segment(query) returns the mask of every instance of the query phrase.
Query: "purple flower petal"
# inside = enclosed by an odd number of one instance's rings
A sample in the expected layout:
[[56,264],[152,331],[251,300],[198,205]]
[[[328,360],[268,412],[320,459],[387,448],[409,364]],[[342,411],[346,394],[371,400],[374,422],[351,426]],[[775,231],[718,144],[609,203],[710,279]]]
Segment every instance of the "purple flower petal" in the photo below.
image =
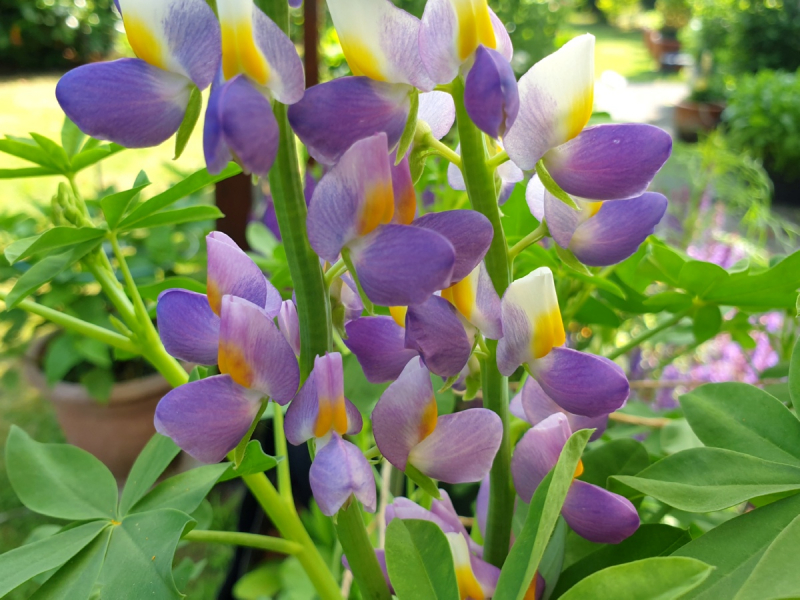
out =
[[430,371],[444,378],[448,378],[459,374],[469,359],[472,349],[472,345],[454,307],[446,300],[438,296],[432,296],[422,304],[409,306],[406,317],[405,346],[419,352]]
[[562,408],[574,414],[590,417],[596,417],[614,412],[625,404],[630,390],[628,381],[622,369],[609,359],[571,349],[556,347],[547,356],[531,362],[532,373],[546,394]]
[[217,365],[218,355],[220,320],[212,311],[205,295],[181,289],[168,289],[158,296],[157,313],[159,335],[165,348],[170,355],[184,361],[206,365]]
[[260,392],[282,405],[286,404],[294,397],[299,385],[300,378],[299,367],[295,356],[290,346],[264,309],[246,300],[232,296],[224,296],[222,302],[219,354],[219,368],[221,373],[228,374],[240,385]]
[[560,413],[556,413],[533,427],[524,435],[515,448],[512,460],[511,468],[515,486],[517,493],[524,502],[529,503],[536,489],[544,478],[555,466],[562,450],[571,434],[567,417]]
[[500,19],[496,13],[489,6],[489,12],[496,43],[494,49],[502,55],[508,62],[512,61],[514,53],[512,42],[505,24]]
[[520,110],[514,125],[504,138],[505,147],[512,161],[525,171],[534,170],[537,162],[551,149],[564,143],[578,135],[587,123],[592,113],[594,92],[594,36],[587,34],[575,38],[550,55],[535,64],[519,81]]
[[489,563],[474,555],[470,555],[470,562],[473,573],[481,588],[485,592],[485,597],[489,598],[494,595],[499,579],[501,572],[499,568]]
[[159,145],[171,137],[179,129],[188,105],[192,83],[187,77],[160,69],[138,59],[121,59],[115,61],[85,65],[70,71],[61,78],[56,88],[56,98],[66,114],[84,133],[98,139],[111,141],[130,148],[139,148]]
[[434,86],[422,62],[417,41],[419,36],[420,20],[397,7],[389,0],[328,0],[328,7],[342,47],[343,52],[354,75],[368,77],[374,80],[411,85],[425,91],[431,90]]
[[413,183],[407,154],[396,166],[394,162],[395,153],[393,153],[391,163],[391,173],[395,207],[393,222],[397,224],[401,224],[406,225],[411,224],[416,216],[417,208],[416,190]]
[[477,408],[440,417],[433,432],[412,448],[407,461],[415,466],[419,471],[435,479],[454,484],[481,481],[489,472],[502,438],[502,423],[497,415],[490,410]]
[[435,91],[419,95],[418,120],[427,123],[431,129],[431,133],[435,139],[439,140],[445,136],[452,128],[455,121],[455,107],[453,99],[449,93],[440,91]]
[[286,339],[296,356],[300,356],[300,326],[295,304],[292,300],[287,300],[282,303],[278,316],[278,324],[281,332]]
[[429,372],[419,360],[412,360],[406,366],[399,378],[384,391],[372,414],[373,430],[376,443],[382,454],[390,463],[401,470],[405,470],[409,454],[416,445],[430,435],[437,426],[438,411]]
[[221,302],[223,295],[230,295],[245,299],[260,307],[265,306],[268,295],[268,284],[263,274],[256,264],[242,251],[230,237],[221,232],[216,231],[211,233],[206,237],[208,260],[208,279],[207,283],[209,304],[216,314],[220,314]]
[[617,544],[629,537],[639,528],[640,521],[637,511],[628,499],[591,484],[578,480],[573,480],[561,512],[572,529],[580,536],[592,542],[606,544]]
[[256,6],[248,1],[247,4],[252,6],[253,35],[256,45],[268,63],[269,69],[269,79],[265,84],[276,100],[284,104],[293,104],[297,102],[303,97],[305,90],[305,77],[302,62],[292,41],[275,23]]
[[415,226],[388,225],[379,228],[371,235],[351,244],[352,259],[361,284],[367,297],[376,304],[386,306],[405,306],[425,302],[434,292],[450,286],[455,260],[455,252],[450,242],[442,235],[434,231]]
[[540,222],[544,220],[544,206],[546,190],[536,174],[529,181],[526,190],[526,202],[532,215]]
[[220,26],[213,11],[204,0],[165,0],[158,2],[149,1],[121,0],[118,6],[122,15],[128,39],[136,55],[153,66],[188,77],[202,90],[210,85],[220,64],[221,50]]
[[185,384],[174,389],[161,399],[156,409],[155,418],[155,430],[172,439],[181,448],[195,458],[206,463],[217,463],[235,447],[247,432],[260,406],[260,394],[251,392],[238,385],[228,375],[220,375]]
[[523,411],[522,418],[533,425],[538,424],[554,414],[561,413],[567,417],[570,428],[573,432],[583,429],[596,429],[590,441],[596,440],[601,437],[607,426],[608,416],[604,415],[597,417],[586,417],[567,412],[554,402],[544,391],[535,379],[529,377],[517,397],[520,401],[520,407]]
[[416,520],[423,520],[435,523],[445,533],[453,532],[458,533],[462,528],[456,528],[450,519],[444,519],[440,516],[405,497],[396,497],[392,503],[387,506],[386,511],[386,521],[387,525],[395,518],[403,520],[411,519]]
[[551,194],[549,191],[543,190],[544,208],[544,214],[550,234],[557,244],[563,248],[568,248],[575,230],[585,220],[589,218],[592,211],[596,211],[596,203],[576,201],[584,210],[577,211]]
[[547,153],[544,158],[545,165],[553,178],[565,192],[583,198],[595,200],[613,200],[631,198],[642,194],[671,154],[672,138],[664,131],[651,125],[630,123],[601,125],[586,129],[573,139]]
[[475,61],[466,78],[464,98],[465,107],[470,117],[479,129],[496,139],[504,135],[512,126],[519,111],[519,96],[515,75],[508,61],[500,53],[480,45],[476,52]]
[[590,266],[606,266],[619,263],[635,253],[648,236],[652,234],[666,212],[668,203],[666,197],[657,193],[648,192],[637,198],[605,202],[597,214],[580,225],[576,230],[570,242],[569,247],[581,262]]
[[436,231],[449,240],[455,250],[455,261],[451,283],[455,283],[468,276],[482,261],[490,246],[494,233],[492,226],[488,219],[482,214],[472,210],[452,210],[436,213],[430,213],[419,218],[412,222],[414,226]]
[[396,324],[393,318],[384,316],[363,317],[350,321],[344,326],[348,337],[344,341],[346,345],[357,358],[368,381],[372,383],[383,383],[397,379],[410,360],[419,355],[417,351],[405,347],[405,329]]
[[499,166],[496,172],[501,181],[501,188],[498,197],[498,202],[501,206],[509,199],[515,188],[516,184],[524,180],[524,173],[513,162],[509,161]]
[[468,275],[468,276],[449,288],[442,291],[442,296],[454,305],[462,316],[470,323],[476,327],[489,339],[499,339],[503,336],[501,313],[501,302],[483,262]]
[[314,497],[324,515],[334,516],[353,495],[357,498],[368,512],[376,512],[376,487],[371,467],[359,448],[335,434],[326,445],[318,450],[309,473],[309,480]]
[[410,113],[410,95],[413,89],[409,86],[378,82],[365,77],[345,77],[314,86],[307,90],[302,100],[291,106],[288,113],[292,128],[305,145],[314,159],[325,165],[335,164],[356,141],[385,132],[390,148],[394,148],[400,140]]
[[380,134],[358,141],[350,147],[338,163],[326,174],[315,188],[307,218],[308,234],[311,246],[321,258],[334,263],[343,247],[352,241],[373,231],[380,225],[391,222],[395,209],[389,156],[385,134]]
[[551,270],[546,267],[541,267],[528,275],[513,282],[506,291],[502,300],[502,315],[503,337],[498,344],[498,368],[505,375],[511,375],[521,364],[530,363],[536,359],[547,355],[552,349],[565,343],[565,335]]
[[213,98],[209,102],[204,130],[204,151],[209,171],[213,174],[220,172],[226,166],[230,156],[234,156],[246,172],[261,176],[267,176],[277,154],[279,130],[269,100],[259,92],[245,76],[238,75],[212,92]]

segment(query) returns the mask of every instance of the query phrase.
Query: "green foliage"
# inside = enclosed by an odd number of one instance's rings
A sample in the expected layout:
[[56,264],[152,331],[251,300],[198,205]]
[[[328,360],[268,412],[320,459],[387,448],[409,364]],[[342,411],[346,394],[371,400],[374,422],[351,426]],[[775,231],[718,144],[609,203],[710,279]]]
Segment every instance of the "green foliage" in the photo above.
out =
[[596,0],[596,6],[610,23],[617,23],[631,16],[640,10],[640,0]]
[[565,600],[577,600],[585,598],[600,600],[615,600],[621,598],[633,600],[673,600],[684,597],[684,594],[700,585],[711,574],[713,568],[698,560],[678,557],[655,557],[613,566],[593,574],[582,580],[561,597]]
[[45,69],[62,68],[104,58],[112,49],[116,32],[115,28],[118,18],[112,10],[113,0],[89,0],[79,3],[68,0],[57,0],[49,2],[32,2],[24,0],[1,0],[0,5],[0,63],[6,69]]
[[662,20],[663,26],[666,30],[677,31],[686,26],[689,22],[692,16],[691,4],[689,0],[656,0],[655,5],[656,10],[660,13]]
[[[729,104],[723,115],[726,126],[727,137],[733,149],[746,152],[763,161],[767,169],[778,173],[788,180],[797,178],[796,166],[800,158],[800,108],[794,100],[800,92],[800,79],[796,73],[775,72],[764,70],[754,75],[741,77],[737,82],[736,90],[730,97]],[[800,35],[795,34],[794,40],[800,39]]]
[[393,519],[386,530],[386,561],[390,579],[399,600],[458,600],[459,594],[454,565],[449,543],[445,535],[438,525],[430,521]]
[[775,70],[794,71],[800,67],[800,6],[791,1],[751,0],[733,5],[734,10],[728,15],[732,22],[732,34],[730,50],[730,67],[733,73],[755,73],[765,70]]

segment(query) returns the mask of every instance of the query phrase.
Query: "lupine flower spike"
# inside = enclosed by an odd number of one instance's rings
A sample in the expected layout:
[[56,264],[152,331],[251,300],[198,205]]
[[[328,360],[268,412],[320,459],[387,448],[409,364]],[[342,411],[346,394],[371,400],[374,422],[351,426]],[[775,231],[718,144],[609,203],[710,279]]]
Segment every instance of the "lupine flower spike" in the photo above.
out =
[[342,359],[340,353],[330,353],[315,359],[314,369],[300,390],[286,413],[285,430],[288,441],[296,446],[314,438],[317,443],[317,452],[309,474],[312,492],[324,515],[332,516],[354,496],[372,513],[376,508],[376,488],[370,465],[357,447],[342,439],[342,435],[358,433],[362,426],[362,418],[356,407],[344,397]]
[[204,152],[209,172],[219,174],[232,158],[237,160],[247,172],[262,176],[266,176],[278,152],[278,125],[272,111],[271,99],[286,104],[294,104],[304,96],[305,81],[302,64],[293,44],[283,31],[250,0],[216,0],[222,31],[222,64],[213,87],[207,110],[204,133]]
[[[584,467],[579,463],[578,470],[567,494],[566,500],[562,508],[562,515],[573,530],[587,540],[598,543],[619,543],[631,535],[638,529],[640,522],[636,509],[628,499],[578,479]],[[517,492],[524,502],[529,502],[538,486],[550,470],[554,468],[564,446],[572,433],[567,416],[557,412],[536,425],[526,433],[516,447],[512,460],[512,471]]]
[[376,443],[384,457],[397,468],[405,471],[409,465],[428,477],[450,483],[479,482],[489,471],[502,438],[502,424],[496,414],[486,409],[477,408],[439,417],[429,371],[418,358],[409,362],[398,379],[382,395],[372,414],[373,427]]
[[502,300],[502,319],[504,336],[498,344],[498,366],[501,373],[509,376],[524,363],[546,394],[564,410],[583,416],[594,417],[613,412],[624,404],[629,394],[629,384],[621,368],[606,358],[563,347],[566,339],[552,275],[550,268],[542,267],[510,285]]
[[204,0],[117,0],[117,6],[122,15],[128,39],[137,58],[90,64],[73,69],[61,78],[56,89],[56,98],[67,116],[87,135],[133,148],[155,146],[165,141],[177,132],[184,118],[193,88],[205,89],[211,84],[220,65],[221,47],[220,27],[212,10]]

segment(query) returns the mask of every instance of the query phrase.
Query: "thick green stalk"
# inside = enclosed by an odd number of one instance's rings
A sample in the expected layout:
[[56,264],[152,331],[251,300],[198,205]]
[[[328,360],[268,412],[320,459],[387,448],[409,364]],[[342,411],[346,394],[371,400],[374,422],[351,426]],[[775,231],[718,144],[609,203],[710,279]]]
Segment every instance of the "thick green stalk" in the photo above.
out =
[[[277,218],[297,299],[297,309],[301,333],[301,353],[300,360],[301,376],[304,380],[312,370],[315,356],[329,352],[332,343],[330,309],[324,278],[319,259],[309,244],[306,226],[307,211],[297,154],[296,139],[288,121],[287,106],[275,101],[274,112],[280,131],[279,148],[276,160],[269,174],[269,179]],[[288,32],[289,24],[288,3],[284,0],[271,0],[267,5],[269,15],[283,31]]]
[[206,543],[215,543],[248,547],[291,555],[297,554],[303,550],[302,546],[294,542],[275,537],[239,532],[204,530],[192,530],[182,538],[188,541]]
[[365,600],[391,600],[391,595],[366,530],[360,505],[357,501],[353,500],[348,507],[338,511],[337,532],[344,552],[352,569],[354,579],[360,588],[362,596]]
[[288,506],[294,508],[294,504],[287,442],[284,429],[284,416],[282,407],[276,402],[273,402],[273,420],[274,440],[276,456],[283,459],[279,463],[277,467],[278,483],[280,493],[286,502]]
[[289,507],[264,474],[260,474],[242,477],[246,484],[264,509],[283,537],[292,542],[299,544],[303,548],[296,555],[319,595],[322,600],[342,600],[339,587],[330,570],[316,548],[294,509]]
[[[128,338],[111,330],[101,327],[44,306],[27,299],[20,302],[16,307],[42,317],[49,321],[66,329],[100,341],[118,349],[135,354],[139,353],[140,349]],[[0,300],[5,301],[8,293],[0,291]]]
[[[494,229],[494,236],[485,260],[487,270],[498,294],[502,297],[511,282],[509,255],[499,209],[493,168],[487,162],[489,158],[484,135],[469,118],[464,103],[464,81],[458,77],[452,84],[452,92],[456,107],[457,124],[461,146],[462,170],[469,198],[473,208],[488,218]],[[484,551],[484,559],[498,567],[502,566],[509,550],[514,500],[510,468],[511,450],[509,432],[510,422],[508,402],[508,380],[499,373],[496,358],[497,342],[488,341],[489,355],[482,363],[482,377],[484,405],[499,416],[503,424],[503,439],[493,464],[490,476],[490,501]]]

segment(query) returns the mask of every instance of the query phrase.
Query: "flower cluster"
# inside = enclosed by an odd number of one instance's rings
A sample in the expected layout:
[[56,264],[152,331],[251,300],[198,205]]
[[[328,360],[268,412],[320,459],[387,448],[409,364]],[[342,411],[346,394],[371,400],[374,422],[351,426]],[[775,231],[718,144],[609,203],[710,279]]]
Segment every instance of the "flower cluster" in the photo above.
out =
[[[220,461],[243,440],[268,398],[286,406],[285,435],[293,445],[313,441],[316,453],[310,474],[311,489],[324,515],[334,515],[356,497],[368,511],[376,510],[376,487],[370,463],[349,437],[370,424],[380,455],[410,476],[454,483],[485,481],[505,434],[502,419],[490,409],[474,408],[440,416],[434,392],[435,376],[452,382],[487,368],[506,376],[529,374],[511,410],[533,426],[515,447],[511,466],[516,492],[526,503],[555,463],[572,431],[592,427],[601,436],[608,414],[624,406],[630,390],[624,371],[611,360],[569,348],[552,271],[540,267],[499,290],[484,259],[497,238],[497,225],[478,211],[454,210],[420,215],[409,159],[417,149],[438,147],[457,117],[453,93],[480,134],[501,204],[529,171],[528,206],[559,247],[589,266],[613,265],[633,254],[665,214],[667,200],[645,189],[671,153],[669,135],[649,125],[589,125],[593,105],[594,37],[582,35],[531,68],[518,83],[510,66],[513,49],[505,29],[485,0],[429,0],[421,21],[394,6],[390,0],[329,0],[328,5],[352,75],[305,90],[301,62],[289,38],[249,0],[216,0],[216,16],[203,0],[118,0],[130,42],[138,58],[81,67],[63,77],[56,92],[65,111],[86,133],[133,147],[162,143],[180,128],[195,90],[212,86],[203,132],[207,169],[217,174],[233,159],[254,175],[267,175],[278,151],[279,130],[271,103],[287,103],[290,126],[326,172],[312,192],[307,218],[308,241],[328,272],[330,300],[344,305],[343,341],[371,382],[390,383],[370,415],[362,414],[344,395],[343,356],[333,351],[316,357],[312,373],[302,382],[296,357],[302,352],[297,305],[279,294],[245,253],[220,232],[208,236],[208,295],[169,289],[158,300],[158,323],[164,347],[175,357],[195,364],[218,365],[220,374],[181,386],[162,399],[156,415],[156,428],[203,462]],[[498,575],[466,533],[445,493],[428,511],[403,498],[391,505],[388,518],[421,518],[437,522],[450,539],[462,597],[491,597]],[[632,534],[640,521],[629,501],[580,480],[580,466],[563,507],[563,516],[577,533],[594,542],[617,543]],[[467,189],[468,172],[457,153],[447,149],[452,187]],[[544,583],[538,576],[532,584],[536,596]]]

